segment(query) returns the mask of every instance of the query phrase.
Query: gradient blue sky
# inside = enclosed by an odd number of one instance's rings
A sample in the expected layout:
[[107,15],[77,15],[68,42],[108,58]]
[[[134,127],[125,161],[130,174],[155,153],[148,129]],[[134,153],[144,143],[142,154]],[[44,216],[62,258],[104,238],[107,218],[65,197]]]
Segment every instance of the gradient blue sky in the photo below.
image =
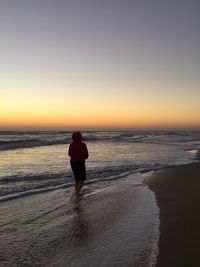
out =
[[55,1],[35,0],[19,1],[0,1],[0,32],[1,36],[0,49],[0,69],[1,73],[0,84],[1,95],[0,104],[0,127],[5,128],[55,127],[67,129],[69,127],[83,127],[166,128],[170,127],[200,128],[200,107],[199,103],[200,95],[200,1],[190,0],[131,0],[87,0]]

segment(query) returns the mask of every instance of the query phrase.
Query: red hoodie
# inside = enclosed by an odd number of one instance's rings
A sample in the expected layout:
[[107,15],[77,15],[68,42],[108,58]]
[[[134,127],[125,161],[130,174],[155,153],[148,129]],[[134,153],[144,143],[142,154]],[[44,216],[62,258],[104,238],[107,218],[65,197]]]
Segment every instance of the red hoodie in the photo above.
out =
[[86,144],[82,142],[82,136],[81,132],[74,132],[72,136],[73,142],[70,144],[68,154],[71,158],[71,162],[83,162],[89,157],[88,152]]

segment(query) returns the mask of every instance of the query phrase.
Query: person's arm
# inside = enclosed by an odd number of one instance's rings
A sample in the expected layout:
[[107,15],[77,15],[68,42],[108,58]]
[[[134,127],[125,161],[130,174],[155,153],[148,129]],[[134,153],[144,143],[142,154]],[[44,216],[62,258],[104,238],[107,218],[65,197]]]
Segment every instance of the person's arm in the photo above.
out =
[[84,144],[84,151],[85,149],[84,153],[84,157],[86,160],[89,156],[88,150],[86,144]]

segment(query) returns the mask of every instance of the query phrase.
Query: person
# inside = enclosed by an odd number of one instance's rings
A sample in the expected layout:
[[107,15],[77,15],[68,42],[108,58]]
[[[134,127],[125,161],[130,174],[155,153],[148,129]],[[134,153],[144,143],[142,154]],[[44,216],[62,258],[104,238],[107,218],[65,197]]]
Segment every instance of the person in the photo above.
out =
[[73,142],[69,145],[68,156],[69,154],[70,159],[71,169],[72,169],[75,181],[75,193],[77,197],[80,195],[80,191],[83,186],[86,179],[86,171],[85,160],[89,157],[88,150],[86,144],[82,142],[82,136],[81,132],[74,132],[72,135]]

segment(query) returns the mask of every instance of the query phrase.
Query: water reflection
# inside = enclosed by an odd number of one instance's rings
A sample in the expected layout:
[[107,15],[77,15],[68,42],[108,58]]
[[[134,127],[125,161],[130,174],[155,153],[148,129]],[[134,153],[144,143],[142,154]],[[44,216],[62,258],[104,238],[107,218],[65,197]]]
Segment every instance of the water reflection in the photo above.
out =
[[73,203],[73,208],[74,216],[72,224],[72,238],[75,243],[77,241],[80,242],[86,241],[86,240],[88,236],[88,222],[87,218],[84,213],[83,203],[82,202],[81,198],[77,198],[79,199],[75,199]]

